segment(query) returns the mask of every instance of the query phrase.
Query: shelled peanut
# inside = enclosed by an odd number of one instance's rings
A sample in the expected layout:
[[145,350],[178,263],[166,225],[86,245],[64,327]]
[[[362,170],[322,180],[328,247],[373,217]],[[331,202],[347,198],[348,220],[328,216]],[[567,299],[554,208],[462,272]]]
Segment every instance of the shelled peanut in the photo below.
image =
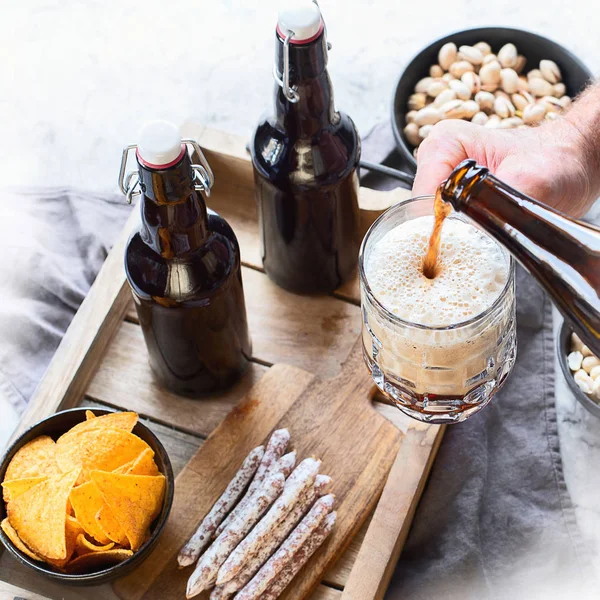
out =
[[575,333],[571,333],[571,351],[567,357],[567,362],[570,369],[573,373],[574,380],[583,392],[591,396],[594,401],[600,402],[600,361],[589,349]]
[[538,125],[542,121],[558,118],[559,114],[571,104],[571,98],[567,95],[559,67],[552,60],[541,60],[538,67],[523,75],[527,58],[519,54],[514,44],[505,44],[495,55],[487,42],[480,42],[472,46],[457,46],[451,42],[443,45],[438,54],[438,63],[430,66],[429,75],[418,82],[413,93],[409,98],[404,133],[408,142],[416,148],[427,136],[435,123],[447,119],[463,119],[488,128],[514,128]]

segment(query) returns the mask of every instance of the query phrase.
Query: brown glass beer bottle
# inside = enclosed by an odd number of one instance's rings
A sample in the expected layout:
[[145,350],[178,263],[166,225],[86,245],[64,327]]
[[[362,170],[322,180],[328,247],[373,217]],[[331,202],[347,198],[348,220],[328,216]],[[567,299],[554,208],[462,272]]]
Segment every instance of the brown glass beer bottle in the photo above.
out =
[[125,268],[149,354],[150,364],[155,375],[165,386],[178,393],[194,396],[226,387],[236,381],[246,368],[251,352],[241,275],[239,246],[233,231],[224,219],[206,207],[204,194],[209,195],[212,182],[212,173],[197,144],[192,141],[185,141],[194,147],[202,164],[192,165],[188,151],[175,126],[162,120],[147,124],[142,130],[136,152],[138,168],[136,184],[134,172],[123,182],[128,147],[124,152],[120,182],[129,199],[135,187],[140,192],[141,226],[130,238],[125,252]]
[[454,209],[467,215],[510,251],[517,260],[537,279],[575,331],[596,355],[600,355],[600,229],[569,217],[513,189],[489,173],[488,169],[477,165],[472,159],[461,162],[441,188],[442,199],[452,205]]
[[274,110],[259,122],[250,145],[254,171],[263,264],[268,276],[283,288],[298,293],[330,293],[352,274],[357,263],[359,243],[358,177],[357,170],[360,154],[360,140],[354,124],[348,116],[335,110],[332,85],[327,70],[327,44],[325,27],[317,4],[308,0],[288,4],[280,13],[276,33]]

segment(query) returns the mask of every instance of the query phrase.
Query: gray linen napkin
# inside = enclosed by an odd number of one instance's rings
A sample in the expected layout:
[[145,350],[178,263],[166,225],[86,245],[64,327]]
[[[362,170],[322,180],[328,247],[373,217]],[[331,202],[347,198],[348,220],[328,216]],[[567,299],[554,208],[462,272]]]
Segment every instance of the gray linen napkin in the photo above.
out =
[[94,280],[115,238],[122,228],[130,210],[122,197],[93,194],[62,189],[42,190],[38,189],[24,190],[5,189],[0,192],[2,215],[0,219],[0,238],[2,242],[2,259],[0,263],[0,440],[0,449],[4,448],[25,406],[42,376],[71,320]]
[[[484,599],[590,598],[598,596],[598,587],[578,529],[572,504],[564,480],[560,454],[554,393],[554,346],[551,303],[537,284],[522,268],[517,270],[518,357],[513,371],[506,384],[489,406],[462,424],[448,426],[402,554],[386,596],[387,600]],[[395,148],[390,126],[377,126],[363,141],[363,154],[371,160],[382,161]],[[399,184],[371,173],[363,182],[380,189],[388,189]],[[385,163],[400,168],[405,165],[393,154]]]

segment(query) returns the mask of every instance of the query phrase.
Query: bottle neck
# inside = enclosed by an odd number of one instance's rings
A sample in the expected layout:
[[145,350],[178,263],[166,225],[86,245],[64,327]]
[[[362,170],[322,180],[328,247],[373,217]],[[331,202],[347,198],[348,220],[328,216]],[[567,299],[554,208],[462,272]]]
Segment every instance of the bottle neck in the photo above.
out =
[[[283,130],[299,137],[311,136],[335,120],[333,89],[327,70],[327,45],[324,29],[317,38],[305,44],[289,44],[290,85],[296,88],[299,97],[297,102],[290,102],[284,95],[281,87],[276,84],[275,105],[276,117]],[[283,81],[284,63],[284,40],[277,31],[276,38],[275,64],[278,77]]]
[[600,229],[575,220],[548,207],[512,188],[489,173],[488,169],[476,165],[475,160],[461,162],[442,187],[442,199],[451,203],[455,210],[468,216],[510,251],[517,260],[536,278],[580,336],[595,353],[600,353]]
[[206,205],[203,196],[194,189],[190,159],[186,150],[178,163],[166,169],[153,169],[138,161],[138,168],[142,193],[141,200],[141,213],[142,221],[141,236],[145,243],[151,247],[164,258],[171,259],[197,249],[206,243],[208,232],[208,221]]

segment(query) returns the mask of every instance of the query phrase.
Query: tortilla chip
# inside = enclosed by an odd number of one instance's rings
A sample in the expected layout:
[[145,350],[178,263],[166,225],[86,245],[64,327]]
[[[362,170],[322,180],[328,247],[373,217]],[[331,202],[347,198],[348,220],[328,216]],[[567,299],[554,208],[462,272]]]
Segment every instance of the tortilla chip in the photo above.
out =
[[28,490],[32,487],[46,480],[48,478],[44,476],[42,477],[34,477],[12,480],[6,480],[2,483],[3,493],[3,498],[5,502],[9,502]]
[[10,524],[6,517],[0,524],[0,526],[4,532],[16,548],[23,553],[34,560],[42,562],[45,559],[37,555],[28,548],[22,541],[19,537],[17,533],[14,529]]
[[110,550],[114,547],[115,543],[111,542],[105,545],[97,545],[93,543],[86,538],[85,534],[81,533],[83,534],[79,534],[76,541],[75,552],[78,556],[92,552],[100,552]]
[[154,452],[151,448],[147,448],[134,460],[129,462],[114,470],[115,473],[124,474],[157,476],[160,473],[154,459]]
[[34,439],[23,446],[18,450],[11,460],[5,473],[4,481],[11,480],[55,475],[61,472],[58,466],[56,458],[56,443],[48,436],[44,435]]
[[7,505],[7,516],[11,524],[25,544],[38,554],[50,559],[64,559],[67,555],[66,535],[65,531],[67,518],[67,501],[72,488],[79,474],[78,468],[60,475],[54,475],[20,495]]
[[132,550],[120,549],[112,549],[107,551],[92,552],[79,556],[70,562],[66,567],[67,573],[72,574],[93,573],[108,568],[125,560],[133,555]]
[[138,415],[134,412],[114,412],[90,419],[79,423],[73,427],[60,438],[57,443],[63,438],[78,432],[104,428],[121,429],[131,432],[138,420]]
[[93,470],[111,471],[136,458],[145,450],[150,448],[145,441],[133,434],[119,429],[102,429],[81,434],[80,438],[81,448],[81,462],[85,478],[89,478],[89,472]]
[[89,470],[102,470],[111,471],[128,462],[136,459],[149,446],[137,436],[121,429],[102,428],[97,430],[79,432],[64,439],[62,443],[57,442],[57,458],[62,469],[71,464],[72,468],[82,467],[82,476],[78,483],[89,481]]
[[91,482],[87,482],[72,489],[70,495],[70,500],[74,510],[77,519],[86,533],[92,537],[100,544],[108,544],[110,540],[99,526],[95,518],[95,516],[105,503],[97,487]]
[[95,414],[90,410],[86,410],[85,414],[86,418],[86,420],[90,420],[96,418]]
[[75,550],[78,536],[83,534],[84,530],[75,517],[67,516],[65,532],[66,548],[66,557],[63,559],[57,559],[45,558],[46,562],[62,570],[71,559]]
[[118,516],[113,514],[109,507],[103,501],[103,505],[95,516],[96,523],[107,537],[114,542],[126,548],[130,546],[128,539],[120,525]]
[[87,432],[100,430],[115,429],[127,431],[131,431],[137,422],[138,414],[131,412],[120,412],[118,413],[112,413],[84,421],[76,425],[70,430],[61,436],[56,443],[56,458],[59,468],[64,472],[81,465],[80,448],[80,444],[82,440],[81,435]]
[[92,480],[98,487],[106,503],[114,515],[118,515],[120,525],[128,538],[132,550],[137,550],[142,544],[148,529],[161,510],[165,487],[165,478],[162,474],[157,476],[127,475],[93,470],[90,474]]

